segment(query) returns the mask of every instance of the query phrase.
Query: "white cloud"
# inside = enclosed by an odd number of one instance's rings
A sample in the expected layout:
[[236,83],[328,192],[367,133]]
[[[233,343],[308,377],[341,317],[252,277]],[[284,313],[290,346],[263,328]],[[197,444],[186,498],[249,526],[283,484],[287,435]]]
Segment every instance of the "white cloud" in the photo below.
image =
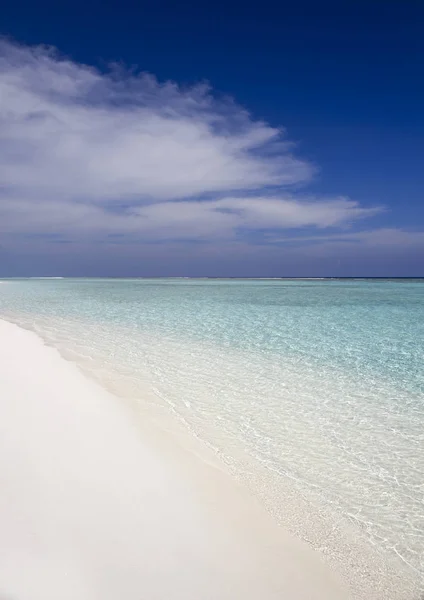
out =
[[149,74],[136,75],[114,68],[106,74],[63,58],[47,48],[28,48],[2,41],[0,47],[0,228],[3,233],[63,233],[76,235],[139,234],[146,238],[230,238],[241,230],[347,226],[354,220],[373,216],[382,209],[363,207],[348,198],[314,198],[289,190],[289,186],[307,183],[313,176],[314,166],[292,155],[292,146],[284,137],[284,131],[255,120],[243,109],[230,100],[218,101],[205,84],[183,89],[173,82],[160,83]]
[[17,47],[4,42],[0,46],[1,58],[0,65],[1,179],[5,185],[18,185],[22,191],[30,192],[35,185],[43,193],[98,200],[140,196],[159,200],[192,196],[209,192],[257,188],[266,185],[292,184],[309,179],[312,173],[311,165],[292,156],[286,144],[273,156],[261,157],[257,150],[267,150],[281,138],[282,132],[261,122],[254,122],[247,113],[233,104],[215,101],[205,85],[185,90],[172,83],[160,84],[150,75],[102,74],[92,69],[59,58],[49,50]]
[[101,237],[106,234],[141,234],[146,239],[216,239],[233,237],[237,231],[286,229],[309,227],[324,228],[345,225],[357,219],[373,216],[380,208],[362,208],[356,203],[343,198],[335,200],[322,200],[258,197],[225,197],[217,200],[164,202],[132,207],[124,212],[112,212],[96,205],[77,202],[58,203],[53,201],[40,201],[35,204],[30,200],[15,199],[11,202],[0,204],[0,233],[54,232],[69,235],[96,235]]
[[300,235],[293,237],[284,237],[272,235],[268,236],[268,242],[280,244],[296,242],[301,243],[312,243],[334,245],[354,246],[359,244],[366,247],[389,247],[393,248],[397,246],[408,247],[424,245],[424,231],[407,230],[399,228],[381,228],[379,229],[366,230],[351,232],[345,232],[321,235]]

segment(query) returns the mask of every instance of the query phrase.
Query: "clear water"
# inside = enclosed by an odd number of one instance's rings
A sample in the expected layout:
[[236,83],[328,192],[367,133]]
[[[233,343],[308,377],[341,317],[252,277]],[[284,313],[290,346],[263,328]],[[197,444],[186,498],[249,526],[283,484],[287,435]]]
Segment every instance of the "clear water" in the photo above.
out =
[[237,456],[246,456],[258,489],[268,488],[278,513],[278,483],[287,482],[306,499],[353,524],[368,542],[399,561],[417,581],[424,577],[424,280],[307,281],[226,280],[63,280],[14,280],[0,286],[0,316],[34,330],[119,392],[142,400],[146,389],[151,391],[148,402],[165,407],[184,422],[191,431],[210,445],[237,471],[247,467]]

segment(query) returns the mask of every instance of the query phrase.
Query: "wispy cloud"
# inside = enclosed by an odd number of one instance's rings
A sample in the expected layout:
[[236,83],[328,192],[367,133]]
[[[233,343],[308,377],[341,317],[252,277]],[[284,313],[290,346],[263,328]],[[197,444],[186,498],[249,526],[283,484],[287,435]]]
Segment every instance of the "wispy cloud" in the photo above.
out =
[[0,231],[6,233],[57,232],[69,235],[73,233],[79,237],[86,235],[102,237],[106,234],[120,233],[129,235],[140,234],[146,239],[210,239],[231,238],[244,231],[285,229],[310,227],[323,228],[345,225],[356,220],[374,215],[380,209],[362,208],[356,203],[343,198],[335,200],[307,200],[279,197],[281,198],[255,197],[225,197],[215,200],[199,201],[195,200],[169,201],[139,206],[135,205],[117,212],[98,205],[84,202],[64,202],[14,198],[0,204]]
[[352,232],[340,232],[328,234],[284,236],[272,235],[267,236],[267,243],[281,245],[289,244],[306,245],[318,245],[322,248],[331,251],[336,247],[340,248],[343,247],[347,248],[360,246],[364,249],[385,249],[389,248],[395,250],[398,246],[406,249],[413,248],[424,247],[424,231],[415,230],[407,230],[399,228],[378,228],[380,229],[360,230]]
[[107,74],[61,57],[53,49],[24,47],[4,40],[0,42],[0,228],[3,233],[59,232],[67,236],[99,238],[113,234],[139,235],[146,239],[232,239],[246,231],[261,230],[346,227],[356,220],[371,217],[381,211],[381,207],[367,207],[347,198],[315,198],[300,191],[313,177],[317,167],[295,155],[296,148],[287,140],[285,131],[253,119],[249,113],[230,99],[217,99],[206,84],[185,88],[173,82],[160,83],[151,75],[128,72],[115,66]]

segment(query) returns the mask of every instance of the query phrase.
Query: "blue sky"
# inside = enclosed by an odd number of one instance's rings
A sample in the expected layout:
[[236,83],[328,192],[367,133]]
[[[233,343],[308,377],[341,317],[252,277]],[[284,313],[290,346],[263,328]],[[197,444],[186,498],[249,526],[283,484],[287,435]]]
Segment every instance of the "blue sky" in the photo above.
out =
[[228,1],[224,3],[118,2],[27,3],[17,0],[2,10],[0,57],[0,275],[225,276],[424,276],[424,3],[409,0],[331,3],[297,2],[295,6],[265,2],[250,5]]

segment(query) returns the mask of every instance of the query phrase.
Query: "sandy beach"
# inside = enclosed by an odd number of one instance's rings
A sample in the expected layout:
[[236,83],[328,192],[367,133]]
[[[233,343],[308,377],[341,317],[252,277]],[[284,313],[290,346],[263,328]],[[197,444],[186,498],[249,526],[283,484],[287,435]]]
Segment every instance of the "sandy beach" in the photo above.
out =
[[129,408],[84,375],[34,334],[4,321],[0,322],[0,596],[17,600],[168,599],[289,598],[295,600],[342,599],[348,595],[316,553],[278,528],[260,507],[226,475],[183,448],[167,446],[152,432],[145,440]]

